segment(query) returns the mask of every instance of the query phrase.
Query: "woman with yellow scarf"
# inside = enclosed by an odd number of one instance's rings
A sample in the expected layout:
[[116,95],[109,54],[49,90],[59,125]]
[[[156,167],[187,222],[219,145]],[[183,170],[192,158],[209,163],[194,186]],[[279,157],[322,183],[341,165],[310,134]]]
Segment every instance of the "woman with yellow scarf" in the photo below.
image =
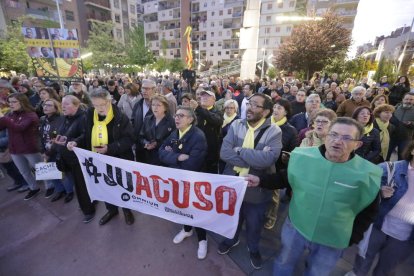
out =
[[362,146],[357,149],[355,153],[359,155],[363,158],[374,163],[378,163],[378,159],[381,152],[381,148],[380,133],[378,129],[374,128],[373,124],[374,118],[371,108],[364,106],[356,108],[352,116],[352,118],[361,123],[364,127],[364,131],[363,136],[361,140],[363,142]]
[[[238,103],[236,100],[232,99],[226,99],[223,105],[224,112],[223,117],[223,123],[221,133],[221,139],[220,144],[221,144],[224,137],[226,136],[229,129],[232,123],[236,120],[240,118],[238,115],[239,107]],[[226,163],[220,159],[219,162],[219,172],[222,173],[225,167]],[[230,92],[226,93],[226,95],[231,94],[231,90]]]
[[396,127],[390,122],[393,113],[395,109],[392,105],[384,104],[375,108],[373,112],[375,119],[373,123],[374,127],[380,131],[381,151],[380,158],[379,156],[378,163],[382,162],[386,160],[390,142],[390,138],[394,132]]
[[[133,156],[132,147],[134,139],[132,131],[132,127],[129,118],[119,110],[117,106],[112,104],[112,97],[107,90],[99,89],[92,92],[90,96],[93,107],[89,108],[86,115],[85,132],[85,137],[79,146],[80,147],[94,152],[128,160],[134,160]],[[100,219],[99,224],[103,225],[110,221],[114,216],[118,215],[118,207],[108,203],[105,203],[108,212]],[[123,208],[124,215],[126,224],[130,225],[134,223],[134,218],[130,209]],[[68,142],[68,148],[70,149],[75,146],[74,142]]]

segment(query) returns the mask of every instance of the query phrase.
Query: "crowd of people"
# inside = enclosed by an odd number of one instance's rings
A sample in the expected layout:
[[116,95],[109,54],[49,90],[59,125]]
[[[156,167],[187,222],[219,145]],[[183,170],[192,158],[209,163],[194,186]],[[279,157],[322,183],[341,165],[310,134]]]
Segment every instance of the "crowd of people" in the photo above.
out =
[[[391,275],[399,264],[407,258],[414,248],[414,173],[414,92],[410,92],[410,85],[407,76],[400,76],[394,84],[389,84],[385,75],[379,83],[369,83],[366,77],[357,82],[351,79],[340,80],[338,74],[326,75],[315,73],[309,81],[301,81],[291,77],[279,77],[274,80],[261,79],[243,80],[239,78],[220,76],[184,80],[180,76],[139,77],[117,74],[103,77],[88,75],[83,79],[64,84],[43,81],[35,77],[28,78],[24,75],[0,80],[0,164],[14,182],[7,191],[27,192],[23,200],[29,200],[40,193],[40,186],[44,185],[45,197],[54,202],[60,201],[69,202],[76,196],[84,216],[83,222],[88,223],[94,218],[96,205],[89,197],[80,166],[72,148],[77,147],[123,159],[185,170],[245,177],[248,187],[240,210],[238,227],[234,239],[225,239],[218,245],[218,254],[227,254],[238,242],[244,222],[251,265],[260,270],[262,262],[259,245],[263,228],[272,229],[278,219],[278,207],[281,200],[289,202],[289,214],[282,228],[282,249],[275,262],[274,275],[292,275],[305,247],[310,250],[306,268],[308,275],[328,275],[346,247],[366,242],[365,251],[356,257],[355,267],[348,275],[365,275],[371,268],[375,255],[380,252],[380,259],[374,270],[377,275]],[[198,241],[197,259],[206,259],[208,249],[206,229],[184,225],[172,242],[179,243],[196,232]],[[55,163],[64,174],[63,179],[36,181],[33,171],[35,164],[42,161]],[[105,202],[107,212],[98,222],[103,226],[119,213],[117,206]],[[131,210],[123,208],[126,225],[134,224],[134,216]]]

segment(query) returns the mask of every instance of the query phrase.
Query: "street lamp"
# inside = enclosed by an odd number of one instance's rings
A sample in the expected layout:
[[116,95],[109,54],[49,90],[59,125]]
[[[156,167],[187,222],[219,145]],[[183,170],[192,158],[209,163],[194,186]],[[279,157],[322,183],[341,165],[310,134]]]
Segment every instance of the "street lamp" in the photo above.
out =
[[265,48],[260,49],[262,50],[262,62],[261,75],[261,79],[265,78],[264,77],[264,65],[266,50]]

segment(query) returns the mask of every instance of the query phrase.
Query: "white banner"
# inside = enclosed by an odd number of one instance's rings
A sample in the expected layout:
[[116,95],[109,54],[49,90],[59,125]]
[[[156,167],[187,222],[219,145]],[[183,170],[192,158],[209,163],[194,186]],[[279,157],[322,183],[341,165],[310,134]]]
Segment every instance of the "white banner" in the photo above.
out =
[[57,169],[56,162],[40,162],[35,164],[35,174],[36,180],[49,180],[62,179],[62,172]]
[[108,202],[112,204],[169,220],[175,223],[194,226],[206,229],[229,238],[233,238],[237,228],[240,208],[243,200],[247,185],[242,177],[211,174],[195,172],[150,165],[121,159],[99,154],[78,148],[74,149],[79,160],[91,200],[96,200]]

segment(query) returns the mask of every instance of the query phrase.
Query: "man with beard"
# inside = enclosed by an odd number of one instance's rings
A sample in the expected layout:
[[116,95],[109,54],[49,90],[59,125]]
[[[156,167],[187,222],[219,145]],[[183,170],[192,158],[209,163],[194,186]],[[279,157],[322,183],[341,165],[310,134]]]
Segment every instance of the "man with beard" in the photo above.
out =
[[[252,96],[248,99],[247,106],[246,119],[241,119],[234,121],[230,127],[228,132],[223,141],[220,153],[221,159],[227,163],[223,173],[227,175],[236,175],[243,176],[247,174],[258,176],[264,175],[269,168],[274,167],[275,162],[279,157],[282,146],[282,133],[280,128],[272,124],[270,118],[274,104],[269,96],[259,93]],[[244,221],[246,221],[247,242],[252,266],[256,269],[260,269],[262,264],[262,260],[259,249],[259,245],[261,234],[265,221],[265,214],[273,196],[270,190],[258,188],[247,188],[245,196],[240,210],[238,227],[235,235],[233,239],[226,239],[219,245],[218,254],[227,254],[231,248],[239,244],[239,237],[242,227]]]
[[402,103],[397,105],[395,111],[391,120],[391,123],[396,122],[397,127],[391,138],[387,159],[388,161],[392,153],[397,146],[398,148],[398,160],[402,160],[402,154],[404,149],[413,138],[414,134],[414,92],[410,92],[405,94],[403,98]]

